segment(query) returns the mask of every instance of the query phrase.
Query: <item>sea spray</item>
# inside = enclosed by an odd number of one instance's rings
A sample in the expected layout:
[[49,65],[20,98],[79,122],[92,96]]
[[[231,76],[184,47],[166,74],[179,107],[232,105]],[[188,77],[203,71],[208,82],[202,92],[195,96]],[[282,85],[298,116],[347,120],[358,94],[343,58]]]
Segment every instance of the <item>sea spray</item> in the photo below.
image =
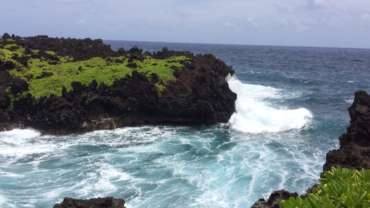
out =
[[231,77],[228,81],[230,89],[237,94],[238,97],[236,103],[236,113],[233,114],[229,122],[232,128],[238,131],[249,133],[276,132],[286,131],[294,129],[300,129],[306,126],[310,122],[313,117],[312,113],[307,108],[289,109],[281,107],[278,108],[271,105],[266,99],[276,98],[282,98],[279,90],[275,88],[258,85],[245,84],[235,77]]

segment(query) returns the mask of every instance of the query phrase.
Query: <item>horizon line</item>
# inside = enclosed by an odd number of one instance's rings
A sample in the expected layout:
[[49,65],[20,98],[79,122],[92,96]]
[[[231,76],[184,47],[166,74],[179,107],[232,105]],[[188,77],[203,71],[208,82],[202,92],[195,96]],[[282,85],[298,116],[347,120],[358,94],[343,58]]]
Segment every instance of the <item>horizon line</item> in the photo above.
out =
[[318,46],[300,45],[293,45],[267,44],[263,44],[243,43],[222,43],[202,42],[186,42],[170,41],[166,41],[146,40],[129,40],[109,39],[105,39],[99,38],[105,41],[116,41],[127,42],[148,43],[155,43],[176,44],[181,44],[185,45],[187,44],[206,45],[210,45],[231,46],[244,46],[265,47],[276,47],[297,48],[313,48],[334,49],[345,49],[366,50],[370,50],[370,47],[357,47],[337,46],[324,46],[316,45]]
[[[341,46],[309,45],[297,45],[291,44],[293,45],[275,44],[264,44],[242,43],[225,43],[203,42],[196,42],[188,41],[190,42],[172,41],[150,40],[132,40],[118,39],[114,39],[97,37],[93,37],[83,36],[85,37],[77,36],[57,36],[44,34],[32,35],[28,35],[22,36],[14,34],[14,35],[22,37],[29,37],[40,36],[45,35],[49,37],[60,38],[70,38],[83,39],[87,38],[96,39],[100,39],[104,41],[120,41],[124,42],[153,43],[177,44],[182,44],[186,45],[187,44],[208,45],[232,46],[244,46],[265,47],[276,47],[297,48],[313,48],[334,49],[349,49],[366,50],[370,50],[370,47],[365,47],[367,46],[361,47]],[[7,33],[8,32],[2,33],[0,33],[0,35]],[[13,35],[13,33],[9,33],[7,34]]]

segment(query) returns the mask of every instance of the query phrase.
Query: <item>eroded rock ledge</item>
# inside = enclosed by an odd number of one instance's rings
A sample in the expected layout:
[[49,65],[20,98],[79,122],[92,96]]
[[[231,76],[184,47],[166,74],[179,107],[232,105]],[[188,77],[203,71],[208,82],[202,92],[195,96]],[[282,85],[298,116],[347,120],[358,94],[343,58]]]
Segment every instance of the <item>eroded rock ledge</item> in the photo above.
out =
[[[333,167],[337,167],[355,169],[370,169],[370,96],[364,91],[359,91],[355,93],[354,101],[349,109],[349,113],[351,121],[346,133],[339,138],[340,142],[340,148],[329,152],[326,157],[326,162],[324,166],[324,171],[326,171]],[[279,191],[273,192],[267,200],[261,199],[252,206],[252,208],[280,208],[280,202],[289,198],[298,196],[298,194],[289,192],[282,190],[284,191]],[[310,188],[306,193],[310,193],[313,188]]]
[[65,198],[62,203],[54,205],[54,207],[52,208],[125,208],[125,204],[124,200],[120,199],[116,199],[111,197],[106,197],[108,198],[98,198],[94,199],[84,200],[69,198]]
[[166,49],[153,53],[144,52],[137,48],[126,51],[122,49],[114,51],[100,40],[61,38],[50,38],[46,36],[40,36],[23,38],[6,34],[0,40],[0,130],[16,128],[34,128],[49,134],[60,134],[77,133],[100,129],[110,129],[127,126],[148,125],[189,125],[212,124],[228,121],[235,109],[236,94],[229,89],[226,79],[229,74],[233,74],[233,70],[223,62],[212,55],[195,55],[191,53],[170,51]]
[[299,195],[296,193],[291,193],[287,191],[283,190],[281,190],[273,192],[267,200],[263,199],[258,200],[252,207],[253,208],[278,208],[280,207],[279,204],[282,200],[285,200],[291,197],[296,197]]

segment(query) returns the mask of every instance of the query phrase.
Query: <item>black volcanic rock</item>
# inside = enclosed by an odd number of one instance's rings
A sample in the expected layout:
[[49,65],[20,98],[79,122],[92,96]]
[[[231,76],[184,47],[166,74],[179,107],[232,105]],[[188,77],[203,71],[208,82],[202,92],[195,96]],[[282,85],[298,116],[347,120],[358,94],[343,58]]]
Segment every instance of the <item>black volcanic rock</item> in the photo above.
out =
[[5,71],[11,69],[15,67],[14,63],[7,61],[1,61],[0,59],[0,71]]
[[[110,46],[105,44],[100,39],[94,40],[88,38],[84,39],[64,38],[54,38],[43,35],[25,38],[17,37],[14,38],[17,43],[27,49],[36,49],[42,51],[56,51],[57,55],[64,56],[68,56],[72,57],[76,60],[82,60],[94,57],[107,57],[112,56],[116,53],[111,50]],[[47,56],[47,53],[42,55]]]
[[349,110],[351,121],[350,125],[347,130],[347,133],[340,137],[340,147],[338,150],[334,150],[328,153],[326,158],[326,162],[323,169],[327,170],[334,166],[337,166],[346,168],[363,169],[361,168],[370,169],[370,96],[364,91],[360,91],[356,92],[354,102]]
[[108,198],[100,198],[84,200],[69,198],[65,198],[62,203],[54,205],[54,207],[52,208],[125,208],[124,204],[125,204],[124,200],[120,199],[116,199],[111,197],[106,197]]
[[[226,79],[229,74],[233,74],[233,70],[223,62],[212,55],[194,55],[188,52],[177,52],[166,49],[152,54],[137,48],[126,51],[122,50],[118,52],[112,50],[100,40],[61,38],[50,38],[46,36],[40,36],[24,38],[13,36],[11,40],[1,40],[5,43],[9,41],[25,48],[25,56],[13,58],[19,63],[24,63],[25,68],[29,58],[35,57],[40,60],[47,60],[52,65],[58,63],[58,57],[66,56],[72,57],[74,61],[85,60],[94,57],[101,57],[107,60],[114,60],[114,58],[124,54],[133,70],[131,74],[114,81],[112,85],[98,84],[94,79],[88,85],[75,82],[71,83],[72,90],[62,89],[62,95],[58,96],[52,95],[47,97],[35,98],[25,93],[29,87],[25,80],[10,75],[9,69],[13,70],[15,66],[5,62],[0,62],[0,130],[18,127],[28,127],[38,129],[45,133],[56,134],[63,134],[83,132],[100,129],[110,129],[127,126],[148,125],[191,125],[214,124],[228,121],[235,109],[236,94],[230,90]],[[140,61],[147,56],[158,59],[165,59],[172,56],[185,56],[189,61],[184,62],[181,69],[174,69],[175,79],[163,84],[156,74],[146,74],[136,71],[135,61]],[[36,80],[50,76],[50,72],[44,72],[36,76]],[[159,92],[158,83],[164,85],[163,90]],[[15,99],[16,95],[22,95]],[[83,70],[80,66],[79,71]]]
[[267,200],[263,199],[258,200],[251,208],[280,208],[279,203],[283,200],[285,200],[291,197],[296,197],[299,195],[296,193],[291,193],[284,190],[279,190],[281,191],[277,191],[273,192]]

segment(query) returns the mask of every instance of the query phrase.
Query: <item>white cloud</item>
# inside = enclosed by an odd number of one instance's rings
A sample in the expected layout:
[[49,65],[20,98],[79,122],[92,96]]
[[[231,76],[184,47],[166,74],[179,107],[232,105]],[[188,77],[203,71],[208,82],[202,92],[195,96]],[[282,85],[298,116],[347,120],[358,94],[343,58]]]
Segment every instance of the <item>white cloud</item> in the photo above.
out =
[[[369,36],[370,32],[364,29],[364,24],[367,20],[370,13],[370,0],[260,0],[256,1],[248,0],[148,0],[36,0],[31,1],[19,0],[12,0],[2,4],[0,8],[0,23],[3,30],[24,34],[46,33],[54,35],[89,36],[113,39],[124,39],[199,42],[227,42],[262,44],[297,44],[306,45],[319,44],[338,45],[352,43],[361,47],[366,41],[364,37]],[[358,37],[350,41],[351,36]],[[278,39],[274,37],[285,37]]]

